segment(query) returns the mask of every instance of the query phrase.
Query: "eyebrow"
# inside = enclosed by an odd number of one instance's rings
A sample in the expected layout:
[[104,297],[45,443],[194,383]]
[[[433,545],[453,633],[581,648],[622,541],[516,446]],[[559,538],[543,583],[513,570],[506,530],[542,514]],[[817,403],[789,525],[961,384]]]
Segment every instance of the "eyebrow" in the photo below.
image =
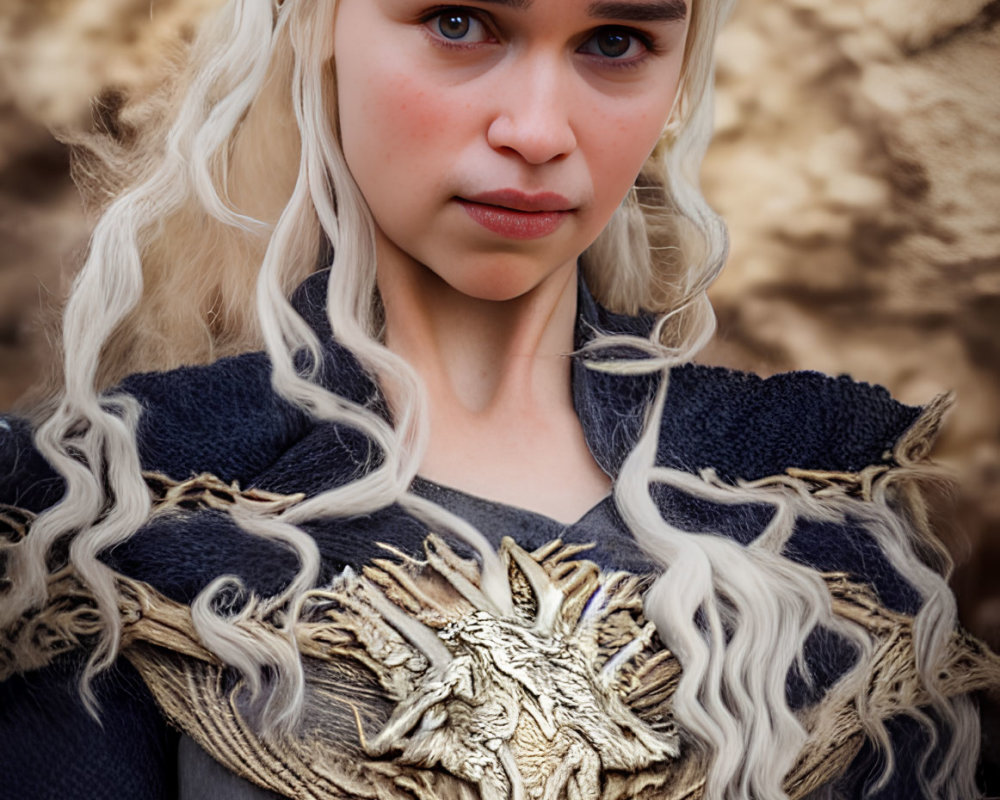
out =
[[632,3],[613,0],[600,0],[591,4],[588,9],[590,15],[594,17],[638,22],[683,21],[687,15],[687,5],[685,0],[655,0],[651,2]]
[[479,0],[481,2],[505,6],[521,10],[529,8],[533,3],[533,0]]
[[[589,15],[597,18],[640,22],[683,21],[687,16],[687,3],[683,0],[647,0],[647,2],[627,2],[627,0],[597,0],[588,7]],[[533,0],[480,0],[480,2],[505,6],[520,10],[526,10],[533,4]]]

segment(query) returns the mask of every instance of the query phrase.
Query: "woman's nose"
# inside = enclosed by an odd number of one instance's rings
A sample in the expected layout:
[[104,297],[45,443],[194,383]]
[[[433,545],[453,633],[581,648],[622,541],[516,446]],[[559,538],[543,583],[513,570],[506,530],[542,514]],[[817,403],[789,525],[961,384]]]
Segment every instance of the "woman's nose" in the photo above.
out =
[[506,81],[495,114],[487,129],[487,141],[494,150],[515,152],[530,164],[539,165],[566,156],[576,148],[577,140],[570,117],[571,99],[568,95],[569,88],[559,68],[547,60],[537,59],[520,66],[513,78]]

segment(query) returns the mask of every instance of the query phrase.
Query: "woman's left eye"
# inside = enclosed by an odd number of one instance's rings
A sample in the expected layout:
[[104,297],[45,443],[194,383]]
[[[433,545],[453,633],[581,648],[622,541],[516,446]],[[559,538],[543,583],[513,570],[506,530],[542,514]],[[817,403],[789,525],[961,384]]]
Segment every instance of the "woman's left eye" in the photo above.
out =
[[643,39],[633,32],[623,28],[608,27],[600,29],[579,48],[579,52],[612,60],[628,61],[640,57],[651,48]]
[[489,41],[491,37],[485,25],[476,16],[462,9],[450,9],[437,13],[425,21],[433,35],[448,42],[471,44]]

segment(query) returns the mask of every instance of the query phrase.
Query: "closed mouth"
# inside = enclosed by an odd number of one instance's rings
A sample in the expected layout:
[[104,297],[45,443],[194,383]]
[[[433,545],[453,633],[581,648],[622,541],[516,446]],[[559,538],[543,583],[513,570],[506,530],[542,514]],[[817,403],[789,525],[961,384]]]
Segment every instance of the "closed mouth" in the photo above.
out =
[[458,197],[459,202],[476,204],[494,207],[498,209],[529,214],[559,212],[569,212],[575,210],[572,202],[565,197],[554,192],[528,193],[513,189],[505,189],[486,192],[467,197]]
[[475,200],[456,198],[458,203],[472,220],[484,229],[505,239],[522,240],[540,239],[554,233],[572,212],[563,208],[548,210],[537,207],[542,203],[519,203],[522,208],[513,208],[507,205],[482,202],[479,195]]

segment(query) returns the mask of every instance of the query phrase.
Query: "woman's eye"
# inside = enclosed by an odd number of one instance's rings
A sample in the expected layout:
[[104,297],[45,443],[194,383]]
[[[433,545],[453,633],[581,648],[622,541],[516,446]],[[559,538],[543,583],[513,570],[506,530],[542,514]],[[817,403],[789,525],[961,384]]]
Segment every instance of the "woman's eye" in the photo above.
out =
[[650,48],[634,33],[622,28],[605,28],[598,31],[582,45],[579,52],[615,60],[628,60],[640,56]]
[[454,9],[441,12],[428,19],[428,25],[432,33],[449,42],[459,42],[465,44],[470,44],[488,41],[490,37],[485,25],[473,15],[463,10]]

